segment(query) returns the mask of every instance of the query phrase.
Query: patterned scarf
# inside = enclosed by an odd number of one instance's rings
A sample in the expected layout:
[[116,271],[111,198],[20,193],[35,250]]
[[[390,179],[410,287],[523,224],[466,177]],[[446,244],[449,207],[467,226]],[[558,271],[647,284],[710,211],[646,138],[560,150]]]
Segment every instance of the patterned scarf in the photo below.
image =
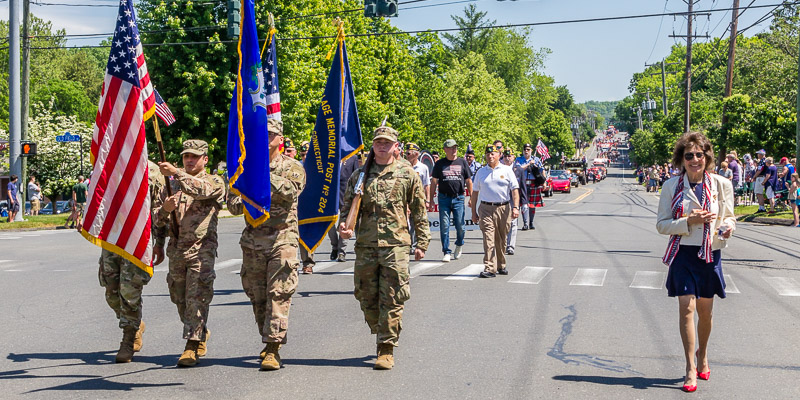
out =
[[[671,206],[673,219],[681,218],[683,214],[684,181],[685,171],[680,177],[676,186]],[[711,245],[712,241],[711,236],[711,223],[704,223],[703,238],[702,245],[698,253],[698,257],[708,263],[713,262],[713,253]],[[679,249],[681,235],[672,235],[669,240],[667,249],[662,261],[666,265],[670,266]],[[702,195],[700,202],[704,211],[710,211],[711,187],[711,178],[709,172],[704,172]]]

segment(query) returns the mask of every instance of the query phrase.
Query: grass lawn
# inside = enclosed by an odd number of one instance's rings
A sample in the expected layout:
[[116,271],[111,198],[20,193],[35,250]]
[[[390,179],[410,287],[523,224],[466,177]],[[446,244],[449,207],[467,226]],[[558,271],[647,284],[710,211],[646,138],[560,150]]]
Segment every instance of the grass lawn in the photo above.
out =
[[757,212],[758,208],[758,205],[751,205],[747,206],[736,206],[734,212],[738,220],[743,221],[750,221],[756,217],[767,218],[793,219],[793,215],[791,209],[784,211],[780,211],[774,214],[769,214],[765,212]]
[[25,221],[19,222],[8,223],[6,218],[0,219],[0,231],[30,228],[49,228],[63,226],[70,213],[61,213],[63,214],[51,215],[27,216],[23,216]]

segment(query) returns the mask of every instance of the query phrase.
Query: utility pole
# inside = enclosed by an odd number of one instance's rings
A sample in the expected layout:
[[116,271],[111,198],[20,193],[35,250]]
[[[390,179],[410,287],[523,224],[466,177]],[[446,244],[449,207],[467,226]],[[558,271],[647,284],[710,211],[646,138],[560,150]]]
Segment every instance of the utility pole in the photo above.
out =
[[[692,34],[693,22],[696,15],[693,11],[693,6],[700,1],[698,0],[683,0],[688,4],[687,23],[687,34],[685,37],[687,41],[686,70],[686,75],[684,99],[685,106],[684,115],[684,132],[690,132],[691,93],[692,61],[692,39],[699,36]],[[684,37],[680,35],[670,35],[670,37]],[[708,37],[708,34],[703,37]]]
[[[9,162],[11,175],[21,176],[21,166],[20,153],[21,149],[20,90],[20,23],[19,19],[20,15],[20,0],[9,0],[9,146]],[[15,221],[23,221],[24,206],[22,206],[19,213],[16,214]],[[17,181],[21,186],[26,183]],[[21,199],[15,199],[16,202]]]
[[[676,62],[668,63],[663,58],[662,61],[656,64],[645,64],[645,67],[660,65],[661,70],[660,74],[662,83],[662,109],[665,117],[669,116],[668,115],[668,108],[666,80],[666,74],[673,74],[678,73],[673,71],[669,72],[666,71],[666,66],[671,65],[677,65],[681,64]],[[659,75],[659,73],[650,73],[651,76],[655,75]]]
[[[728,54],[728,59],[724,92],[724,98],[729,98],[732,94],[732,83],[733,79],[736,44],[738,33],[739,0],[733,0],[732,20],[730,28],[730,34]],[[728,129],[727,125],[728,121],[727,109],[723,103],[722,127],[721,131],[720,150],[718,154],[718,163],[723,161],[728,153],[727,148]]]
[[[21,140],[24,141],[28,140],[29,98],[30,53],[30,0],[23,0],[22,29],[22,66],[21,89]],[[24,201],[28,197],[27,186],[27,157],[21,157],[20,192],[24,193],[22,205]],[[23,215],[25,207],[21,207]]]

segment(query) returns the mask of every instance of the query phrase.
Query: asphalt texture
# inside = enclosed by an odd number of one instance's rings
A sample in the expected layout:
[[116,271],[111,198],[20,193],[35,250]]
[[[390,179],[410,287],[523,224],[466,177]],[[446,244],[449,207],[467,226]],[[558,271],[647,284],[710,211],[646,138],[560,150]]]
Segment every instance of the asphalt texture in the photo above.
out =
[[285,365],[280,371],[260,372],[258,354],[263,346],[239,278],[241,251],[237,243],[245,221],[238,217],[220,220],[218,266],[209,324],[212,333],[207,354],[194,369],[174,366],[183,348],[182,327],[167,290],[165,264],[160,265],[144,293],[144,313],[147,326],[143,348],[129,365],[113,363],[122,333],[98,283],[98,249],[73,231],[3,232],[0,241],[0,399],[167,398],[174,399],[279,398],[322,399],[514,399],[518,398],[609,399],[669,398],[785,399],[800,398],[800,229],[741,223],[723,254],[723,267],[728,279],[728,298],[715,300],[714,326],[709,353],[711,381],[700,381],[698,391],[691,395],[681,392],[684,370],[676,299],[668,297],[664,285],[667,268],[660,262],[668,239],[655,231],[657,196],[637,186],[629,168],[612,167],[606,180],[547,198],[535,218],[535,230],[519,231],[515,255],[509,257],[509,275],[486,280],[457,274],[470,265],[483,263],[480,231],[468,232],[463,257],[442,264],[437,231],[424,263],[412,263],[411,300],[406,303],[400,344],[395,353],[396,365],[393,371],[373,371],[376,346],[353,295],[352,240],[345,263],[331,263],[326,242],[317,253],[317,274],[302,275],[291,309],[288,342],[280,351]]

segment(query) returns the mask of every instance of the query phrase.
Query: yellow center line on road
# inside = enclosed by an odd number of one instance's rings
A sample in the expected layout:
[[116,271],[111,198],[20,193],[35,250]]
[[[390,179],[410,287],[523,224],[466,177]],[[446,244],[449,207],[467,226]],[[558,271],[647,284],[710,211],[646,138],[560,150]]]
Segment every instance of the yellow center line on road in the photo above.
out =
[[594,192],[594,189],[583,189],[587,191],[586,192],[575,199],[568,202],[568,204],[575,204],[579,202]]

